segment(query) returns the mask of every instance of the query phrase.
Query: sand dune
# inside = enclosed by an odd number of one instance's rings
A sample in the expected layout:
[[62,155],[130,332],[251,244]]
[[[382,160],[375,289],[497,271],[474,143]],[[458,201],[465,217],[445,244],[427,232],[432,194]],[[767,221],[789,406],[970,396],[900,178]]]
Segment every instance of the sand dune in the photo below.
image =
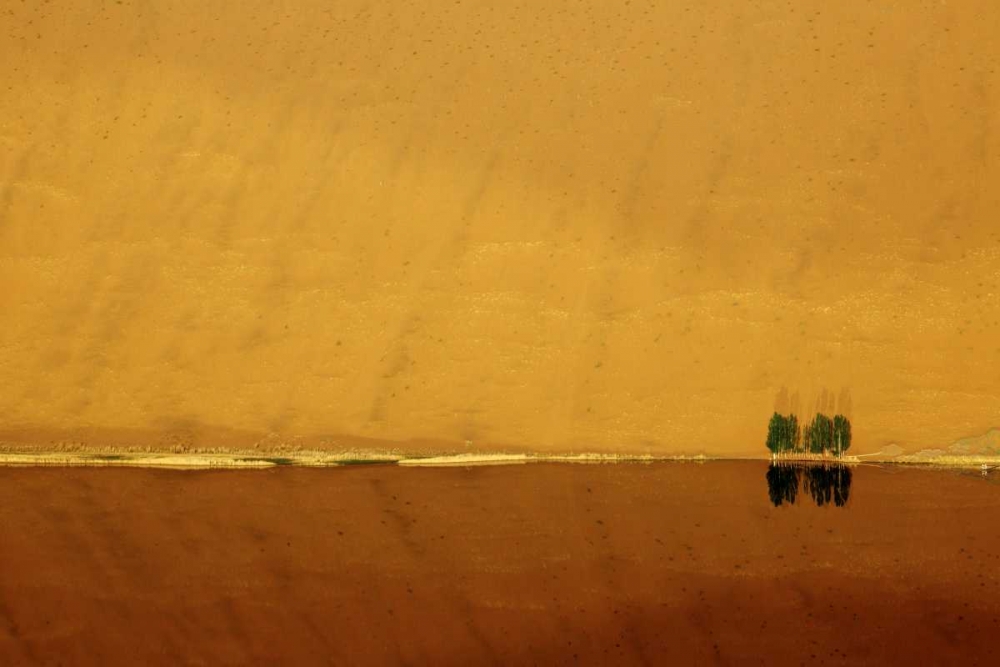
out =
[[740,454],[760,449],[766,420],[782,386],[809,411],[823,388],[850,397],[859,452],[895,442],[914,452],[996,427],[1000,346],[1000,95],[1000,6],[988,1],[830,6],[827,2],[528,3],[209,2],[169,0],[155,3],[12,2],[0,12],[0,421],[4,440],[35,446],[120,440],[165,447],[175,442],[245,446],[267,439],[331,448],[358,441],[457,451],[584,451]]

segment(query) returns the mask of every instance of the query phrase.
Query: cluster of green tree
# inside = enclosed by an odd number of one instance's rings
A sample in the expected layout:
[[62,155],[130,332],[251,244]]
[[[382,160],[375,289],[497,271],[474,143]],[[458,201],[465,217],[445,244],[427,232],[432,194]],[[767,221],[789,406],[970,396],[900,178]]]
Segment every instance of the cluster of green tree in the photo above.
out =
[[838,507],[846,505],[849,498],[852,479],[852,472],[849,467],[841,464],[827,465],[792,465],[785,463],[771,464],[766,475],[770,498],[775,507],[786,503],[794,505],[801,485],[819,507],[832,503]]
[[851,447],[851,423],[843,414],[831,418],[818,412],[811,422],[800,428],[796,414],[782,415],[775,411],[769,423],[766,446],[773,454],[792,453],[833,454],[839,457]]

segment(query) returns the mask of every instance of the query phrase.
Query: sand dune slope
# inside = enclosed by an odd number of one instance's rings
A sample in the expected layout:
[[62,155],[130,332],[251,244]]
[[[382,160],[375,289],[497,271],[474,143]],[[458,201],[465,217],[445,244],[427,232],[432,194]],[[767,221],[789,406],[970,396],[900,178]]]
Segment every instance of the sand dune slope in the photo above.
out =
[[254,444],[266,436],[320,446],[346,439],[412,441],[411,448],[564,450],[742,453],[759,449],[767,417],[782,386],[809,412],[823,389],[849,399],[862,451],[893,441],[915,448],[935,446],[997,426],[1000,346],[1000,93],[1000,6],[987,0],[944,3],[708,2],[208,2],[169,0],[158,2],[9,2],[0,12],[0,426],[5,440],[42,445],[54,440]]

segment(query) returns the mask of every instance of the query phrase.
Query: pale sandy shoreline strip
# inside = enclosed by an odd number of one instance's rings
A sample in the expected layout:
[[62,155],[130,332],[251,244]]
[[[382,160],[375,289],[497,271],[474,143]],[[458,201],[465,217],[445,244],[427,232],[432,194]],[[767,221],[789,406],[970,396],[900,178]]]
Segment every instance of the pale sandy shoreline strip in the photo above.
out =
[[0,466],[77,466],[100,467],[135,467],[189,469],[253,469],[292,465],[303,467],[345,466],[361,463],[367,464],[396,463],[398,458],[379,454],[363,455],[352,453],[327,454],[323,453],[285,453],[263,454],[242,452],[224,453],[66,452],[0,452]]
[[[410,456],[395,453],[346,451],[336,452],[297,451],[257,452],[165,452],[89,451],[84,450],[70,452],[0,451],[0,466],[131,467],[184,469],[257,469],[284,466],[313,467],[334,467],[387,464],[411,467],[440,467],[506,465],[521,465],[531,463],[565,463],[588,464],[678,462],[701,463],[738,460],[768,462],[771,457],[747,457],[743,458],[677,455],[672,456],[636,455],[608,453],[543,454],[506,453],[500,452],[477,454]],[[922,458],[905,456],[891,459],[866,459],[864,463],[923,466],[962,467],[1000,467],[1000,456],[943,456]],[[857,466],[863,462],[857,458],[786,457],[777,459],[776,463],[840,463]]]
[[409,456],[380,452],[335,452],[283,451],[263,453],[257,452],[170,453],[166,452],[84,451],[36,452],[14,451],[0,452],[0,466],[61,466],[150,467],[197,469],[224,468],[266,468],[279,466],[332,467],[365,464],[392,464],[411,467],[514,465],[539,462],[596,463],[675,461],[707,461],[712,459],[702,456],[664,456],[605,454],[593,453],[548,455],[498,452],[479,454]]

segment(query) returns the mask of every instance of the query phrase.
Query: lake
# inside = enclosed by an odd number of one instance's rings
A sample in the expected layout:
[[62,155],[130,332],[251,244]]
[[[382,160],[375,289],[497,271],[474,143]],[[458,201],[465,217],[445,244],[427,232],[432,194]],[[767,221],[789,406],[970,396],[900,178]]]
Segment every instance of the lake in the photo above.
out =
[[975,472],[867,465],[817,472],[750,461],[736,462],[425,468],[366,466],[320,469],[283,467],[257,471],[185,471],[103,468],[0,468],[0,664],[148,665],[224,664],[453,665],[488,664],[949,664],[996,664],[1000,626],[1000,479]]

